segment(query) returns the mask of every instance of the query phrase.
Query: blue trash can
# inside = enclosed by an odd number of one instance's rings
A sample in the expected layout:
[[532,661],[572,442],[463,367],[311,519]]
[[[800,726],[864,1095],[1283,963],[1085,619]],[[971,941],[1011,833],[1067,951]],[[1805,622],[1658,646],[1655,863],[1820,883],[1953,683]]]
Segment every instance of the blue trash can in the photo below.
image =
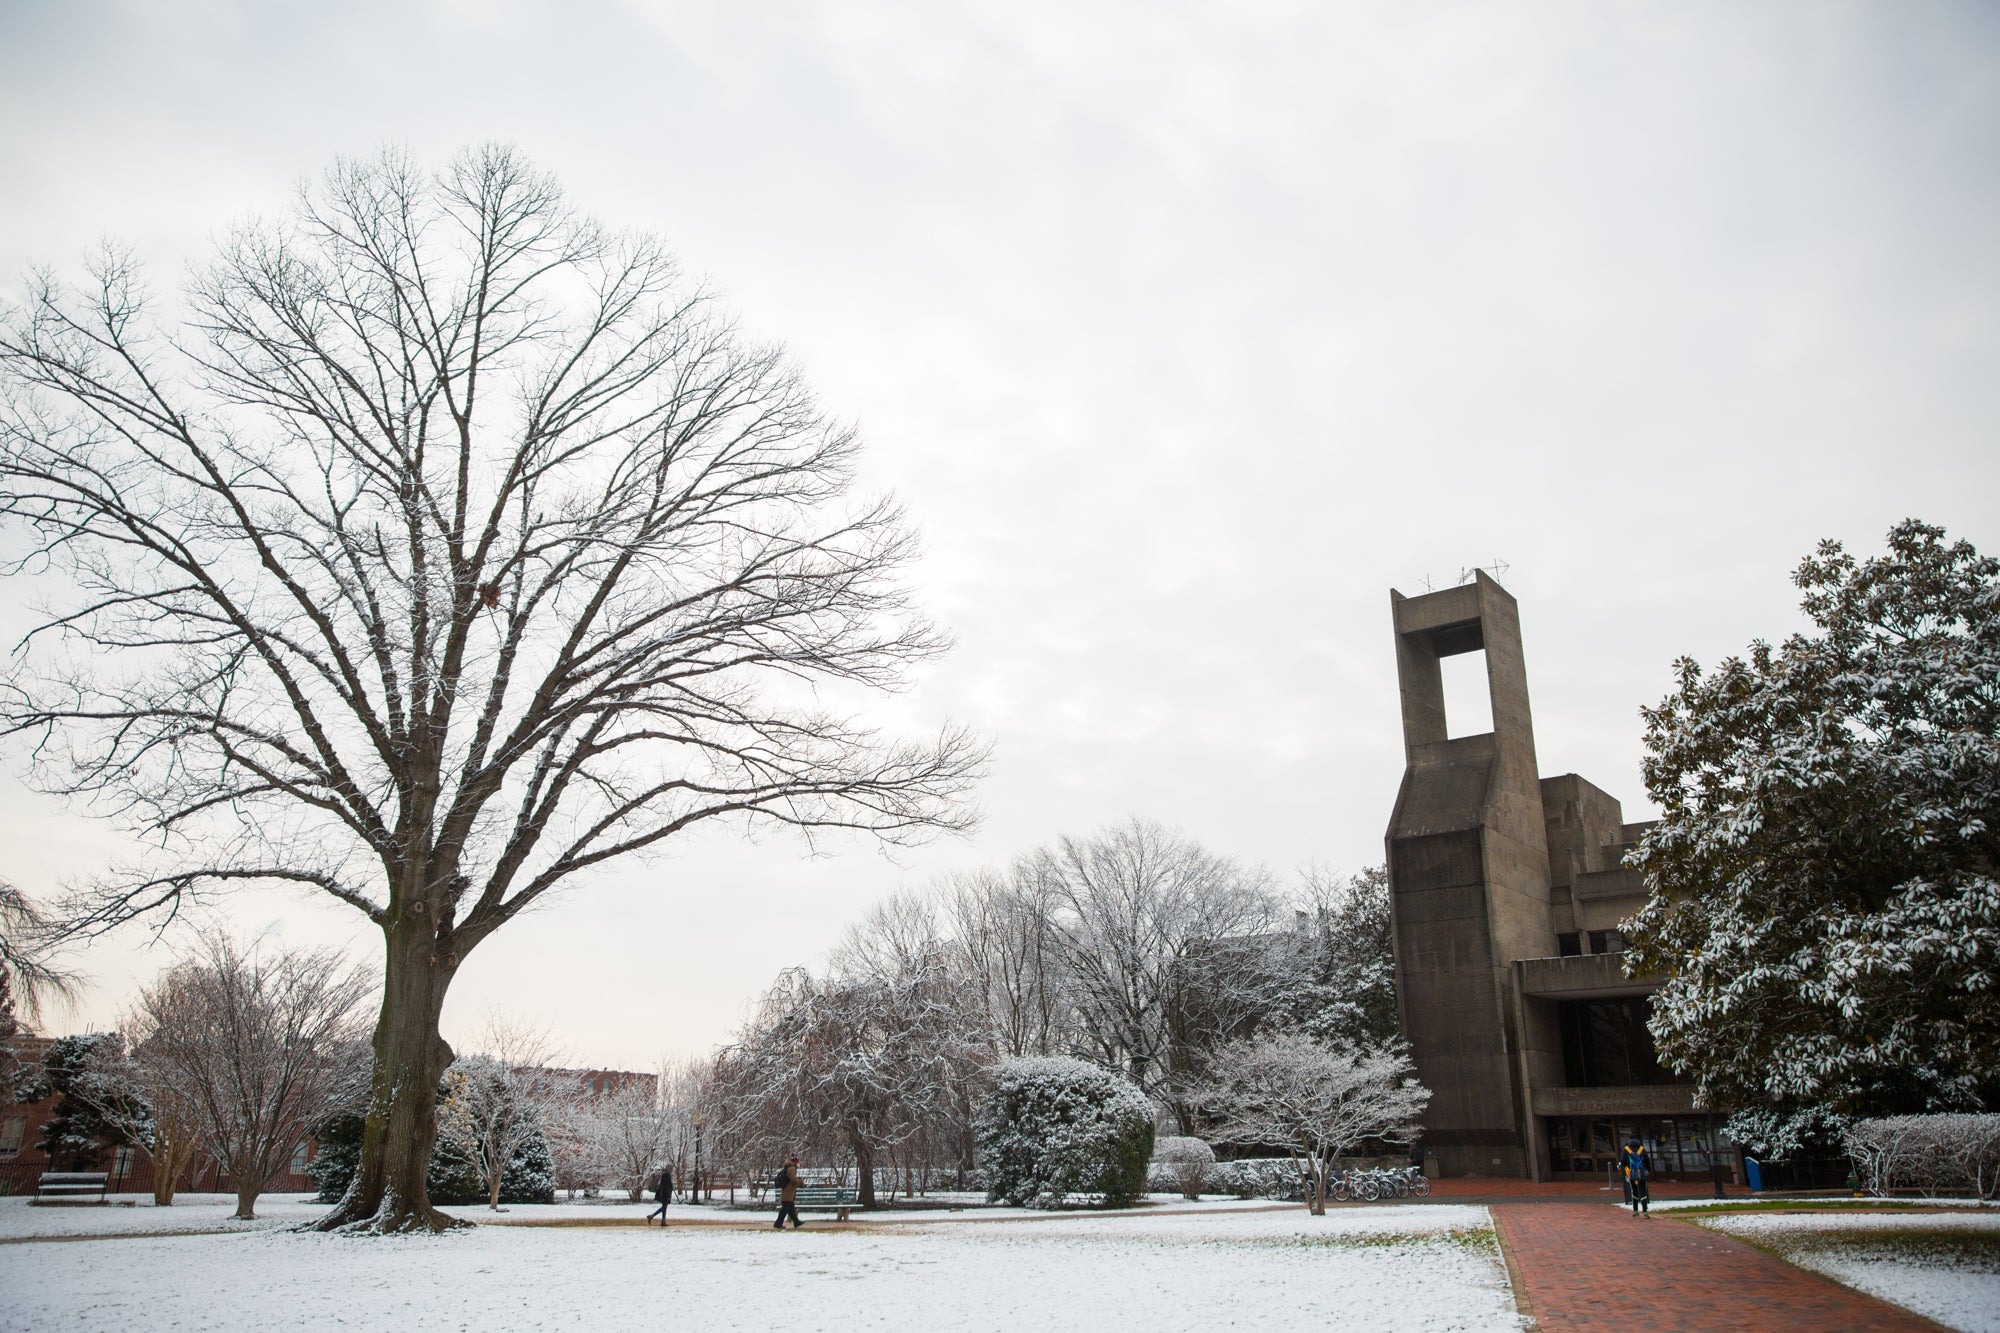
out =
[[1753,1193],[1761,1192],[1763,1188],[1760,1165],[1756,1159],[1746,1156],[1744,1160],[1746,1177],[1749,1189]]

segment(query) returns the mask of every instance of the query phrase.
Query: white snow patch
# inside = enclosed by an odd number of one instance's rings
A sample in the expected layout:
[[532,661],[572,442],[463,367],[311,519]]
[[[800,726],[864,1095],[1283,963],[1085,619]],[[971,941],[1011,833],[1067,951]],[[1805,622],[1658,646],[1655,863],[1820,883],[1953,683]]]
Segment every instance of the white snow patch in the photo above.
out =
[[2000,1214],[1992,1212],[1907,1211],[1866,1213],[1726,1214],[1699,1219],[1702,1225],[1772,1248],[1795,1264],[1968,1333],[2000,1333]]
[[265,1194],[256,1201],[254,1221],[237,1221],[235,1195],[182,1193],[170,1207],[155,1206],[150,1195],[113,1195],[106,1205],[37,1207],[25,1196],[0,1197],[0,1239],[124,1235],[170,1232],[243,1232],[295,1226],[326,1214],[331,1205],[314,1202],[312,1194]]

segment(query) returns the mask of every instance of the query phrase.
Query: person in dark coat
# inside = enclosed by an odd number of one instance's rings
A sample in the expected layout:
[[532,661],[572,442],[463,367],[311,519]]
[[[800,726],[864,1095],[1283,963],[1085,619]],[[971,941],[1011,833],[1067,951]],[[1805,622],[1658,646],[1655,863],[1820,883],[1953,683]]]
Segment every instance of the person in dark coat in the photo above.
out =
[[773,1228],[782,1230],[786,1217],[790,1216],[795,1230],[799,1228],[802,1224],[797,1208],[796,1197],[799,1184],[799,1158],[793,1157],[780,1170],[773,1182],[779,1190],[780,1202],[778,1214]]
[[1634,1215],[1649,1214],[1649,1190],[1650,1162],[1648,1152],[1641,1140],[1635,1136],[1628,1139],[1621,1152],[1621,1162]]
[[671,1168],[662,1165],[655,1186],[654,1196],[659,1207],[646,1217],[649,1223],[655,1215],[660,1219],[663,1229],[666,1221],[666,1211],[671,1199],[673,1184]]

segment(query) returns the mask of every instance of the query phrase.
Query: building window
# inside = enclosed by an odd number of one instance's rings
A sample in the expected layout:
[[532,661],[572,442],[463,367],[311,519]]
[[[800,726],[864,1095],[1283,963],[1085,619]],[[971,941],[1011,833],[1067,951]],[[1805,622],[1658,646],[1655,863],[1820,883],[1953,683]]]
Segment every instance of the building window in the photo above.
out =
[[292,1155],[289,1169],[291,1174],[297,1175],[305,1173],[308,1157],[308,1146],[306,1142],[302,1141],[296,1145]]
[[1557,1013],[1562,1042],[1566,1086],[1576,1087],[1658,1086],[1677,1082],[1660,1064],[1646,1021],[1650,1002],[1643,998],[1598,1001],[1559,1001]]
[[115,1150],[112,1174],[114,1180],[122,1180],[130,1174],[133,1158],[133,1149],[128,1146],[120,1146]]
[[1582,951],[1580,934],[1575,932],[1558,934],[1559,957],[1572,957],[1581,955]]
[[1627,946],[1621,933],[1615,930],[1589,932],[1590,952],[1594,954],[1610,954],[1623,952]]
[[26,1119],[25,1115],[10,1115],[0,1122],[0,1155],[11,1156],[19,1152],[25,1135]]

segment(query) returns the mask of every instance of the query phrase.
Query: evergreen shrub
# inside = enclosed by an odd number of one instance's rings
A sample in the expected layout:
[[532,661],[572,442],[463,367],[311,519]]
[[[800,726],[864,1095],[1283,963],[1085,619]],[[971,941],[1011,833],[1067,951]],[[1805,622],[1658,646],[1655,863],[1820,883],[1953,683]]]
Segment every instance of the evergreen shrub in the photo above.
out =
[[991,1200],[1046,1209],[1063,1208],[1079,1197],[1097,1196],[1107,1207],[1129,1203],[1144,1194],[1155,1135],[1152,1104],[1138,1088],[1117,1074],[1069,1057],[1031,1057],[1012,1059],[1000,1065],[994,1090],[979,1123],[979,1166]]

